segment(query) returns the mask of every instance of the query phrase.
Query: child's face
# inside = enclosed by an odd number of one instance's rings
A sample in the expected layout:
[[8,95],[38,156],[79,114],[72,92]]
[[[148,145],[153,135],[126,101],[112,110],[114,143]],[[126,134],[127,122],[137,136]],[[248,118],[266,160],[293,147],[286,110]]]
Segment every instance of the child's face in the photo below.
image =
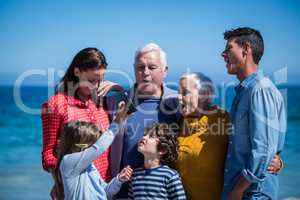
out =
[[189,116],[195,113],[196,112],[199,105],[199,96],[197,86],[195,82],[196,81],[191,78],[185,78],[180,81],[179,91],[179,93],[180,113],[185,117]]
[[159,142],[159,140],[155,134],[152,134],[148,132],[148,133],[145,134],[138,144],[138,151],[144,155],[144,156],[159,157],[159,152],[158,154],[157,146]]

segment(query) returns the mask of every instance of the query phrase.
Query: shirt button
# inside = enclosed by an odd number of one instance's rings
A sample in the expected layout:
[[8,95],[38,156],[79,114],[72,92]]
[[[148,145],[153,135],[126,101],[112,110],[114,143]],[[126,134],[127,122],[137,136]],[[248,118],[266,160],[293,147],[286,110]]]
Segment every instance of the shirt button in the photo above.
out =
[[225,169],[226,174],[228,171],[228,169]]
[[94,120],[96,118],[93,116],[91,116],[91,120]]
[[229,141],[229,144],[232,144],[232,141]]

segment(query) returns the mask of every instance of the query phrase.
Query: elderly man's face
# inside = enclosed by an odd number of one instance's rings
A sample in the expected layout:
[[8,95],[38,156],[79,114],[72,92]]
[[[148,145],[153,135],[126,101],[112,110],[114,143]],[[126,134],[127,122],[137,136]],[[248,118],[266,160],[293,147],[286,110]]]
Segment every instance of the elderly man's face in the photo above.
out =
[[150,52],[148,53],[142,54],[138,59],[135,64],[135,73],[136,81],[138,85],[138,92],[139,94],[148,95],[155,95],[160,93],[161,91],[162,82],[166,75],[167,71],[166,67],[164,67],[157,52]]

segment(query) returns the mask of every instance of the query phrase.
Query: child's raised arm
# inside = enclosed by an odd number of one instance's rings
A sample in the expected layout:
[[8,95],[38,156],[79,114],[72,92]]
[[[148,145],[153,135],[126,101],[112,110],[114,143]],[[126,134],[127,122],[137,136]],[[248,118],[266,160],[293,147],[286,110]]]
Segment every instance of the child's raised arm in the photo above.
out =
[[118,106],[118,110],[115,118],[113,123],[110,126],[99,138],[93,145],[81,152],[78,152],[66,155],[63,159],[60,167],[61,167],[64,172],[68,173],[79,174],[83,171],[99,156],[110,146],[114,139],[116,135],[119,131],[122,126],[122,122],[125,120],[126,116],[126,107],[124,102],[120,102]]

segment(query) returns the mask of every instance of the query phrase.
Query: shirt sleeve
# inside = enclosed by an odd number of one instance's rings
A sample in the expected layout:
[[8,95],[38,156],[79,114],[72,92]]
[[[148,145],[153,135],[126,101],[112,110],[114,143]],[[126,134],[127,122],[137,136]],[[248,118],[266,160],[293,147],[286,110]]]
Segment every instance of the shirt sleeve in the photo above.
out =
[[278,96],[276,96],[276,91],[273,91],[269,88],[259,88],[253,90],[251,97],[250,105],[249,122],[249,129],[251,146],[252,150],[245,169],[243,169],[242,174],[248,181],[253,182],[259,182],[263,181],[266,176],[268,166],[274,156],[277,152],[278,142],[279,142],[281,125],[280,126],[278,107]]
[[43,168],[48,171],[50,167],[51,168],[55,168],[57,160],[55,153],[57,144],[58,143],[59,131],[61,123],[61,118],[58,112],[56,112],[54,106],[49,104],[48,102],[47,102],[42,105],[42,111],[41,116],[42,120],[43,140],[42,161]]
[[105,188],[105,191],[107,195],[108,199],[112,199],[114,195],[118,193],[122,185],[122,182],[116,177],[114,178],[107,184],[106,184],[104,188]]
[[116,134],[118,133],[119,126],[118,124],[113,122],[110,126],[99,138],[92,146],[88,148],[81,152],[74,153],[66,155],[63,159],[64,161],[65,169],[71,169],[72,173],[75,174],[79,174],[83,171],[99,156],[110,146],[114,139]]
[[279,126],[280,124],[279,131],[279,138],[278,145],[277,154],[280,154],[282,151],[284,147],[285,136],[287,128],[286,109],[284,101],[282,100],[280,105],[279,108],[279,118],[278,116],[279,122]]
[[186,197],[184,189],[182,184],[181,179],[178,174],[176,174],[170,178],[167,184],[168,199],[175,200],[186,200]]

